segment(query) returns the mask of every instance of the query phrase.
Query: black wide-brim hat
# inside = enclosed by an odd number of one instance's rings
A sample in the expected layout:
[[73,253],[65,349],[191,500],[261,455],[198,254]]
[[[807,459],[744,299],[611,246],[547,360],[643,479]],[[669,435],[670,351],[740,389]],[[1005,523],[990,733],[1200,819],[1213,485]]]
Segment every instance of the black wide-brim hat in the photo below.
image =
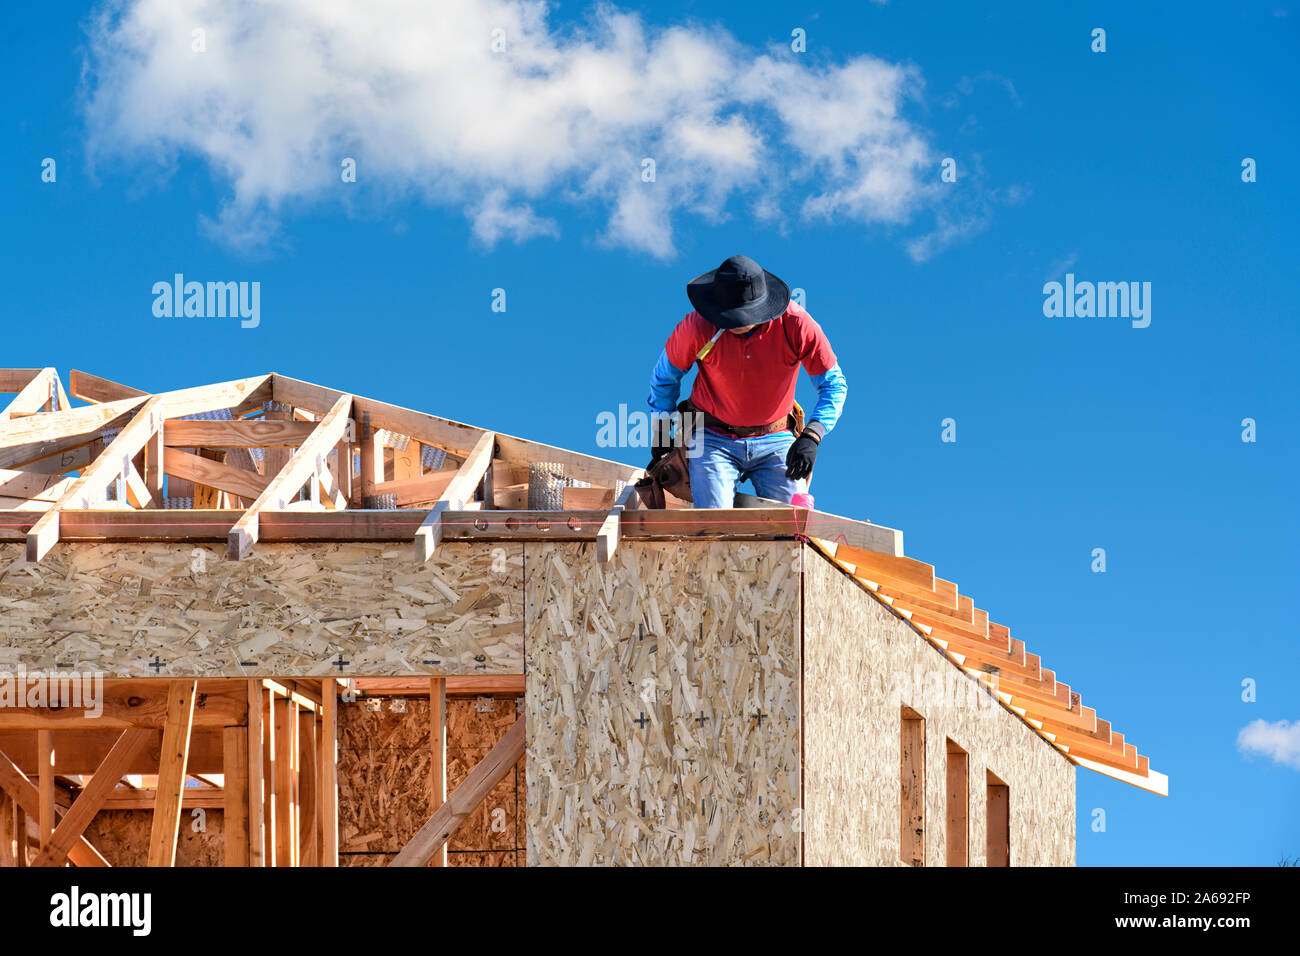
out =
[[789,305],[790,293],[787,284],[777,276],[763,269],[753,260],[745,256],[734,256],[727,259],[716,269],[700,275],[687,284],[687,296],[698,312],[719,329],[733,329],[762,324],[780,316]]

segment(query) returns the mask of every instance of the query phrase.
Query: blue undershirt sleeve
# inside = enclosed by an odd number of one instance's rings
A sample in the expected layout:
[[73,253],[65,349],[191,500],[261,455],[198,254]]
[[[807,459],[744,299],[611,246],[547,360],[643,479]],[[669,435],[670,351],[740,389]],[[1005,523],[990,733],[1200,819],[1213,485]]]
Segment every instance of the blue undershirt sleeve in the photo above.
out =
[[810,377],[818,390],[818,400],[808,420],[820,423],[826,432],[832,430],[842,411],[847,392],[847,381],[838,363],[820,375]]
[[685,376],[687,370],[679,370],[672,364],[664,349],[652,372],[650,392],[647,401],[652,412],[666,414],[674,412],[679,400],[681,379]]

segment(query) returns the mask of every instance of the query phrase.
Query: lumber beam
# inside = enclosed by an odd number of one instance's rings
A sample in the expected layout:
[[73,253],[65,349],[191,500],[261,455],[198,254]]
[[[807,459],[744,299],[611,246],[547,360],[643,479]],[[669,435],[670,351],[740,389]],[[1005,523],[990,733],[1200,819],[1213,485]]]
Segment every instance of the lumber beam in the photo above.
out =
[[324,678],[321,687],[322,701],[321,718],[318,737],[317,783],[318,787],[317,806],[320,823],[319,836],[319,866],[336,868],[339,864],[338,802],[338,759],[337,736],[338,684],[336,679]]
[[246,703],[248,716],[246,738],[248,821],[248,866],[261,867],[265,865],[265,828],[263,762],[264,758],[263,693],[261,680],[250,679],[245,682]]
[[47,845],[53,833],[55,825],[55,792],[54,781],[56,756],[52,730],[39,730],[37,734],[37,748],[39,763],[38,771],[39,813],[39,823],[40,843],[42,847]]
[[60,867],[93,818],[105,805],[106,801],[136,755],[157,738],[157,732],[146,730],[124,730],[87,784],[76,797],[35,860],[33,866]]
[[275,866],[289,867],[298,865],[298,802],[296,788],[298,753],[298,727],[297,706],[292,698],[280,697],[272,693],[274,719],[275,751],[272,778],[275,814],[274,834],[275,838]]
[[[372,428],[389,430],[463,458],[471,451],[485,429],[355,395],[357,422],[368,412]],[[617,479],[634,480],[639,468],[497,433],[498,445],[502,458],[510,462],[547,461],[562,463],[569,477],[596,482],[610,482]],[[272,380],[276,400],[320,412],[330,407],[342,392],[275,374]]]
[[[83,702],[57,707],[0,707],[0,731],[137,729],[163,729],[169,717],[167,683],[154,679],[111,679],[104,682],[102,697],[92,710]],[[193,719],[195,727],[216,728],[244,723],[246,704],[242,690],[229,679],[212,678],[199,681],[199,690],[204,696],[204,705]],[[50,681],[58,682],[58,678],[41,678],[47,685],[46,700],[56,699],[55,688],[49,686]],[[57,699],[66,703],[72,692],[59,686]],[[33,678],[27,678],[29,691],[38,681]]]
[[163,440],[166,447],[270,448],[300,447],[314,432],[318,423],[264,419],[219,421],[199,420],[168,420],[163,427]]
[[[38,817],[40,796],[36,786],[6,754],[0,752],[0,787],[9,793],[15,804],[26,816]],[[80,836],[69,850],[68,858],[79,867],[108,867],[109,863],[84,836]],[[26,844],[25,823],[17,835],[20,856],[25,862]]]
[[263,866],[276,867],[276,822],[277,818],[275,781],[277,760],[275,692],[256,681],[258,687],[262,716],[263,737],[262,754],[262,815],[264,823]]
[[235,726],[223,728],[223,774],[222,789],[224,865],[228,867],[246,867],[250,865],[250,842],[249,813],[250,809],[248,728]]
[[298,747],[296,789],[298,798],[296,812],[298,827],[298,865],[306,867],[319,867],[319,827],[317,798],[318,794],[317,773],[318,746],[316,714],[310,710],[298,710],[297,743]]
[[1162,796],[1169,796],[1169,783],[1167,775],[1148,769],[1146,774],[1139,774],[1117,768],[1080,756],[1072,754],[1070,758],[1075,764],[1120,781]]
[[345,501],[344,507],[350,507],[354,495],[353,482],[353,449],[355,445],[354,441],[345,436],[336,446],[335,455],[331,462],[335,477],[335,481],[339,493]]
[[841,563],[854,565],[854,575],[867,578],[878,583],[892,583],[925,591],[934,591],[935,577],[933,566],[905,557],[887,555],[850,545],[839,544],[832,553],[835,560]]
[[265,490],[271,479],[252,471],[239,468],[173,448],[166,452],[163,460],[162,471],[169,475],[246,498],[254,500]]
[[341,395],[320,422],[316,423],[310,436],[304,441],[230,530],[228,536],[228,556],[233,560],[242,560],[249,552],[259,537],[259,515],[266,510],[282,510],[310,478],[314,482],[325,469],[325,459],[331,449],[341,440],[348,428],[352,399],[351,395]]
[[457,473],[457,469],[449,469],[411,478],[373,483],[372,495],[395,494],[398,508],[422,502],[436,501],[441,497]]
[[[446,801],[447,769],[446,735],[447,725],[447,683],[445,678],[434,677],[429,680],[431,769],[430,814],[436,814]],[[432,855],[430,865],[437,867],[447,866],[446,847],[445,842]]]
[[868,521],[844,517],[813,509],[795,508],[789,504],[775,500],[737,492],[734,498],[734,507],[739,508],[783,508],[794,511],[799,515],[800,533],[805,536],[895,557],[903,556],[903,533],[899,530],[876,525]]
[[[463,696],[523,695],[525,691],[526,678],[522,674],[518,675],[451,676],[436,679],[445,681],[445,692],[447,696]],[[370,696],[424,696],[429,693],[429,677],[359,677],[352,679],[357,691]]]
[[0,412],[0,422],[24,416],[33,415],[43,410],[54,411],[59,409],[57,375],[56,370],[50,366],[39,371]]
[[493,788],[515,765],[524,754],[526,746],[526,721],[518,718],[497,744],[488,752],[463,781],[448,797],[445,803],[415,835],[389,865],[393,867],[421,867],[427,865],[437,851],[442,848],[453,832],[479,805]]
[[461,509],[470,499],[492,462],[496,446],[496,435],[492,432],[483,432],[443,492],[434,508],[422,522],[414,537],[415,561],[422,564],[430,558],[442,537],[442,519],[446,511]]
[[361,507],[367,499],[377,493],[376,486],[385,480],[385,465],[382,438],[382,430],[371,425],[369,412],[357,411],[358,429],[359,478],[353,490],[355,496],[354,507]]
[[69,390],[72,396],[91,403],[101,403],[139,397],[147,397],[148,393],[75,369],[69,372]]
[[[81,730],[60,730],[56,737],[58,749],[58,772],[59,776],[92,775],[119,736],[123,728],[101,728]],[[222,773],[221,732],[216,728],[196,728],[192,736],[189,765],[191,772]],[[35,735],[31,730],[22,731],[0,731],[0,750],[7,754],[23,772],[34,779],[39,771]],[[161,735],[155,734],[156,742],[136,755],[125,774],[155,774],[161,757]],[[196,707],[196,717],[202,711]]]
[[[0,449],[12,450],[17,454],[24,454],[30,446],[49,445],[48,454],[62,449],[52,446],[56,441],[74,439],[90,441],[103,429],[114,427],[140,409],[147,402],[147,396],[63,410],[0,422]],[[10,466],[18,462],[0,459],[0,466]],[[45,457],[41,454],[32,454],[32,459]]]
[[0,869],[18,866],[17,854],[18,848],[15,838],[14,818],[17,808],[7,791],[0,787]]
[[36,376],[43,370],[37,368],[29,369],[0,369],[0,393],[18,393]]
[[[228,804],[228,795],[226,789],[219,787],[185,787],[182,799],[182,811],[190,811],[201,808],[226,811]],[[129,790],[120,788],[111,793],[104,802],[102,810],[153,810],[157,793],[152,789]],[[224,866],[246,865],[222,862]]]
[[628,483],[603,521],[597,533],[596,541],[598,562],[603,564],[609,562],[618,546],[620,538],[621,518],[624,511],[638,494],[634,484]]
[[176,850],[188,758],[190,738],[198,681],[173,680],[168,683],[167,716],[163,734],[162,758],[160,763],[148,854],[148,866],[153,867],[170,867],[175,865]]

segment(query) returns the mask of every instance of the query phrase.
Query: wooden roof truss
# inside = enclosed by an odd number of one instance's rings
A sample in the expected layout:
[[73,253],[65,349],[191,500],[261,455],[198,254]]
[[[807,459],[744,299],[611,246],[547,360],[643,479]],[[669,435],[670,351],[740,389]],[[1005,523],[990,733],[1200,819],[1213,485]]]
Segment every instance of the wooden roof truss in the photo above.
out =
[[[622,539],[677,537],[794,537],[810,541],[1073,762],[1156,793],[1167,793],[1167,779],[1103,720],[1003,627],[927,565],[903,555],[901,531],[739,494],[735,510],[697,510],[674,498],[663,510],[645,509],[631,487],[643,470],[274,374],[153,394],[75,370],[69,376],[71,396],[88,404],[73,408],[55,369],[0,369],[0,392],[16,393],[0,414],[0,539],[24,538],[29,561],[40,561],[59,540],[136,540],[225,541],[230,560],[247,558],[259,541],[332,540],[410,540],[416,562],[424,562],[447,540],[574,540],[595,542],[599,560],[608,561]],[[566,481],[562,511],[527,510],[531,465],[561,470]],[[164,487],[192,488],[193,508],[165,508]],[[435,449],[443,467],[425,470],[428,448]]]

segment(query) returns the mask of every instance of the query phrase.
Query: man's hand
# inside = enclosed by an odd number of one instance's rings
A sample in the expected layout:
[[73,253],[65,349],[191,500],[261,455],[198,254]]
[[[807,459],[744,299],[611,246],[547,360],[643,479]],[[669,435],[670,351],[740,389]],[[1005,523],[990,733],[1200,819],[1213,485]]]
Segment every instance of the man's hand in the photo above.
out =
[[651,451],[652,457],[647,469],[651,468],[663,457],[673,451],[673,442],[671,436],[671,421],[665,418],[661,420],[657,419],[651,422]]
[[815,433],[806,429],[802,435],[790,446],[787,456],[787,467],[786,474],[788,478],[796,480],[806,478],[810,475],[816,456],[819,443]]

